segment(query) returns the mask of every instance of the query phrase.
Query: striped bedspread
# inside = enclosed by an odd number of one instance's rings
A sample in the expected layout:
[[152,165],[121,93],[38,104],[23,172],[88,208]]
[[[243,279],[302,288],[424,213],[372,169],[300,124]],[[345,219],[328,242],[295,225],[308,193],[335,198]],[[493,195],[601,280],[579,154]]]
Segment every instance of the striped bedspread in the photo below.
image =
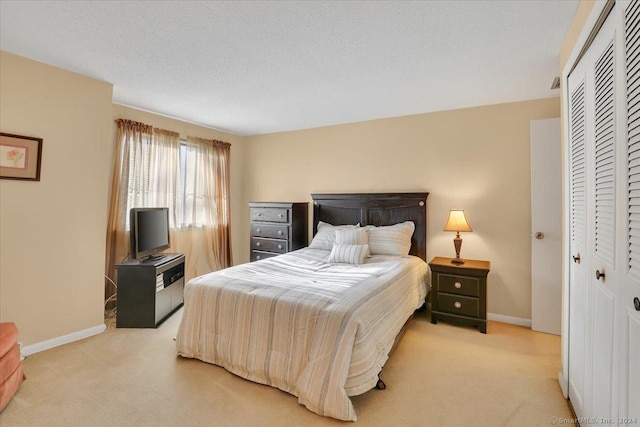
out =
[[356,415],[349,397],[363,393],[374,387],[396,336],[408,318],[424,301],[426,293],[425,280],[427,272],[427,263],[416,257],[373,256],[362,265],[329,264],[327,251],[307,248],[261,261],[229,268],[193,279],[185,287],[185,306],[177,337],[177,351],[179,355],[219,365],[231,372],[247,379],[276,387],[298,397],[299,402],[315,413],[343,420],[356,421]]

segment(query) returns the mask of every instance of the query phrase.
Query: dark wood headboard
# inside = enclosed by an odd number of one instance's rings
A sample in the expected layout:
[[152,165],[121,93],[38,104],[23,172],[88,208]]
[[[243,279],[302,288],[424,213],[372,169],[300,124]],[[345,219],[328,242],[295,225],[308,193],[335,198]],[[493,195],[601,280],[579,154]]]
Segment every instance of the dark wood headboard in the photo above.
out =
[[429,193],[423,192],[419,193],[363,193],[341,194],[312,194],[313,204],[313,234],[316,235],[318,222],[321,221],[335,225],[354,224],[360,223],[362,227],[368,225],[391,225],[406,221],[413,221],[416,228],[412,238],[410,254],[417,256],[426,261],[426,202]]

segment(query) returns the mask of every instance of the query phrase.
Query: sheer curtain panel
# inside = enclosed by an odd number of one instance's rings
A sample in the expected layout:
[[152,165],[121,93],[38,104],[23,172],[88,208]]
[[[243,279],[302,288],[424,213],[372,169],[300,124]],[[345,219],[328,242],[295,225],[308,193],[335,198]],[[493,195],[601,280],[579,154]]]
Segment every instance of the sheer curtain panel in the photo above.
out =
[[114,265],[127,259],[129,250],[129,233],[127,225],[128,217],[129,187],[131,166],[131,160],[135,155],[137,148],[151,143],[153,130],[152,126],[129,120],[117,119],[116,123],[117,127],[116,149],[111,187],[110,203],[106,239],[106,253],[105,274],[110,280],[105,280],[105,296],[107,300],[116,293],[115,282],[115,270]]
[[188,137],[181,149],[182,176],[179,197],[182,209],[175,210],[179,225],[174,232],[176,245],[171,247],[186,253],[186,268],[194,277],[212,271],[232,266],[230,230],[229,195],[229,170],[230,144],[224,142],[193,137]]

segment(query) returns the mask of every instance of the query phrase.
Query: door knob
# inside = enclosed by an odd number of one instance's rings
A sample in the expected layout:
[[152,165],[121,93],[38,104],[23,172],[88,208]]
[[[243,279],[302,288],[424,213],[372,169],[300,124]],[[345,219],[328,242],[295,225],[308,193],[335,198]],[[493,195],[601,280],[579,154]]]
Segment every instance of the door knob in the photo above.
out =
[[535,234],[535,238],[539,240],[543,239],[544,238],[544,234],[541,232],[536,232]]
[[573,259],[575,263],[580,264],[580,262],[581,258],[579,252],[576,256],[572,256]]
[[605,273],[604,269],[600,269],[602,270],[596,270],[596,274],[595,275],[597,280],[602,280],[602,282],[605,282]]

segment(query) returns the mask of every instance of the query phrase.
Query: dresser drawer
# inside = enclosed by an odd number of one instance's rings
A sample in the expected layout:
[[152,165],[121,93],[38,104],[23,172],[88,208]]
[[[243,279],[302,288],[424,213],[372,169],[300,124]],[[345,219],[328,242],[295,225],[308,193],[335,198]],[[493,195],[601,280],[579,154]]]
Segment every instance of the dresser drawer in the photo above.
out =
[[256,237],[279,238],[284,239],[288,239],[289,235],[289,226],[283,225],[268,225],[260,223],[252,223],[251,228],[251,235]]
[[277,253],[263,252],[261,251],[251,250],[250,259],[251,262],[269,258],[274,257],[278,255]]
[[288,242],[283,240],[251,237],[251,249],[254,250],[266,251],[269,252],[284,253],[288,252]]
[[480,294],[480,283],[479,279],[473,277],[469,277],[439,273],[438,276],[438,291],[446,293],[478,297]]
[[251,221],[271,222],[288,223],[289,221],[289,209],[281,208],[260,207],[256,208],[250,208]]
[[438,293],[438,311],[477,318],[479,317],[479,300],[475,298],[457,295],[453,295],[442,293]]

